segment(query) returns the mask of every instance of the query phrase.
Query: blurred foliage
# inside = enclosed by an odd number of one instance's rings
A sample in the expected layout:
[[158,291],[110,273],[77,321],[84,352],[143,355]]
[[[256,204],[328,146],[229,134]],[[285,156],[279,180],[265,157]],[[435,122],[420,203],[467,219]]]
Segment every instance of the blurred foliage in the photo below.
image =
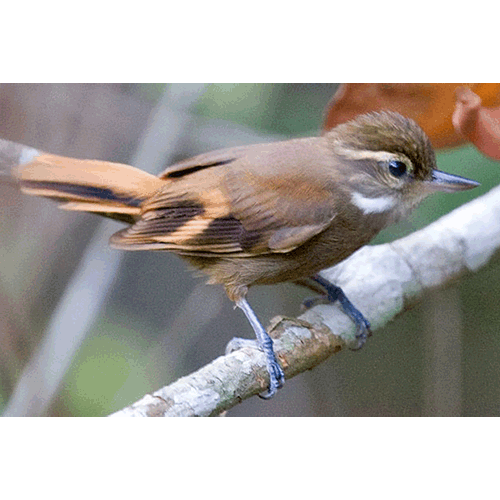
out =
[[[252,334],[243,316],[225,300],[218,318],[208,323],[199,334],[189,336],[189,325],[181,325],[178,337],[167,336],[178,312],[198,281],[176,257],[169,254],[132,253],[125,256],[117,282],[99,318],[65,378],[64,386],[51,411],[55,415],[94,416],[105,415],[135,401],[146,393],[189,373],[223,352],[225,344],[234,334]],[[291,380],[274,400],[266,402],[254,398],[232,410],[230,415],[384,415],[417,416],[425,413],[426,372],[428,335],[425,331],[426,301],[398,318],[376,333],[360,353],[342,353],[314,370]],[[336,84],[212,84],[199,101],[194,112],[205,118],[225,120],[261,131],[296,136],[319,134],[325,108],[336,88]],[[499,326],[500,266],[494,261],[477,273],[449,286],[458,292],[462,314],[462,372],[461,407],[463,415],[498,415],[500,400]],[[487,159],[470,146],[438,153],[438,164],[441,169],[481,181],[481,188],[454,195],[439,194],[427,199],[409,220],[385,231],[373,243],[393,240],[424,226],[465,202],[484,193],[499,182],[498,163]],[[291,284],[253,289],[249,299],[264,323],[277,314],[294,316],[298,314],[301,300],[310,293]],[[32,311],[29,324],[41,333],[50,316],[51,309],[62,292],[52,276],[39,285],[39,307]],[[165,85],[121,85],[119,91],[152,105],[158,100]],[[78,252],[66,242],[66,256],[77,254],[63,266],[69,274],[78,261]],[[6,384],[0,390],[0,407],[9,398]],[[74,228],[75,246],[82,245]],[[116,146],[119,156],[128,148]],[[11,275],[11,270],[4,270],[7,281]],[[48,202],[42,201],[37,207],[48,207]],[[55,212],[49,206],[46,218]]]
[[291,84],[212,84],[200,101],[197,110],[200,114],[208,117],[228,120],[261,130],[298,136],[302,135],[317,134],[321,124],[325,103],[333,93],[337,85]]
[[93,334],[80,350],[74,362],[74,366],[67,376],[63,392],[60,397],[63,401],[65,410],[77,415],[88,416],[102,416],[121,408],[123,398],[129,398],[131,394],[143,395],[150,390],[151,384],[157,364],[148,355],[148,344],[147,339],[144,335],[144,324],[133,325],[132,320],[128,320],[126,325],[111,321],[107,318],[103,318],[95,327]]

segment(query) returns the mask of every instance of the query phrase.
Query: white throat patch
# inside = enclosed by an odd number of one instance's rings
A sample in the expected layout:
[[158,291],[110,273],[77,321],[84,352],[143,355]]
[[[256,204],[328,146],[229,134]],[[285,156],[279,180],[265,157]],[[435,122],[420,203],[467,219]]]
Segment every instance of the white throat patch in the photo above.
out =
[[351,197],[352,203],[365,213],[364,214],[376,213],[380,213],[385,212],[393,208],[396,202],[395,198],[391,196],[384,196],[376,198],[369,198],[358,192],[353,192]]

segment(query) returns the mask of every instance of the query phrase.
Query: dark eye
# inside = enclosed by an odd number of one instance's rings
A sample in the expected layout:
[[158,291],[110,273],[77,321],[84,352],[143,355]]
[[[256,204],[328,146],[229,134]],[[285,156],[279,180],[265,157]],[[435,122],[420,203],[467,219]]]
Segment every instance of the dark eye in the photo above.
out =
[[401,161],[390,161],[389,164],[389,170],[392,175],[396,177],[400,177],[406,174],[407,170],[407,167],[405,163]]

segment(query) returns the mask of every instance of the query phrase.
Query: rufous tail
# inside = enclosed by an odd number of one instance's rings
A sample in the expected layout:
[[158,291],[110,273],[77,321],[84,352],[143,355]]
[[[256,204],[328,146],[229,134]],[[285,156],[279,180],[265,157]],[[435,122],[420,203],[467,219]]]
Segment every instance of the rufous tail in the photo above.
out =
[[27,147],[19,157],[18,163],[11,171],[19,183],[22,191],[27,194],[55,199],[62,202],[61,209],[91,212],[132,223],[139,214],[142,202],[152,196],[162,185],[164,181],[148,173],[128,165],[96,160],[81,160],[44,153]]

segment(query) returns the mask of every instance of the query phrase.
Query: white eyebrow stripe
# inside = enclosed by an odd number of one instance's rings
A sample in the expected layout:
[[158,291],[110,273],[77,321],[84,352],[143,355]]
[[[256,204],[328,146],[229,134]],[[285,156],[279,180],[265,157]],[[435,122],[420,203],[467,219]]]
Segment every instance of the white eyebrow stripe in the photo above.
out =
[[387,211],[394,207],[396,200],[393,196],[384,196],[376,198],[369,198],[358,192],[354,191],[351,196],[351,199],[354,205],[358,207],[365,214],[386,212]]
[[402,158],[406,158],[406,156],[402,154],[391,153],[386,151],[377,151],[365,150],[351,149],[335,144],[335,152],[342,155],[347,157],[352,160],[360,160],[365,159],[377,161],[381,161],[402,160]]

